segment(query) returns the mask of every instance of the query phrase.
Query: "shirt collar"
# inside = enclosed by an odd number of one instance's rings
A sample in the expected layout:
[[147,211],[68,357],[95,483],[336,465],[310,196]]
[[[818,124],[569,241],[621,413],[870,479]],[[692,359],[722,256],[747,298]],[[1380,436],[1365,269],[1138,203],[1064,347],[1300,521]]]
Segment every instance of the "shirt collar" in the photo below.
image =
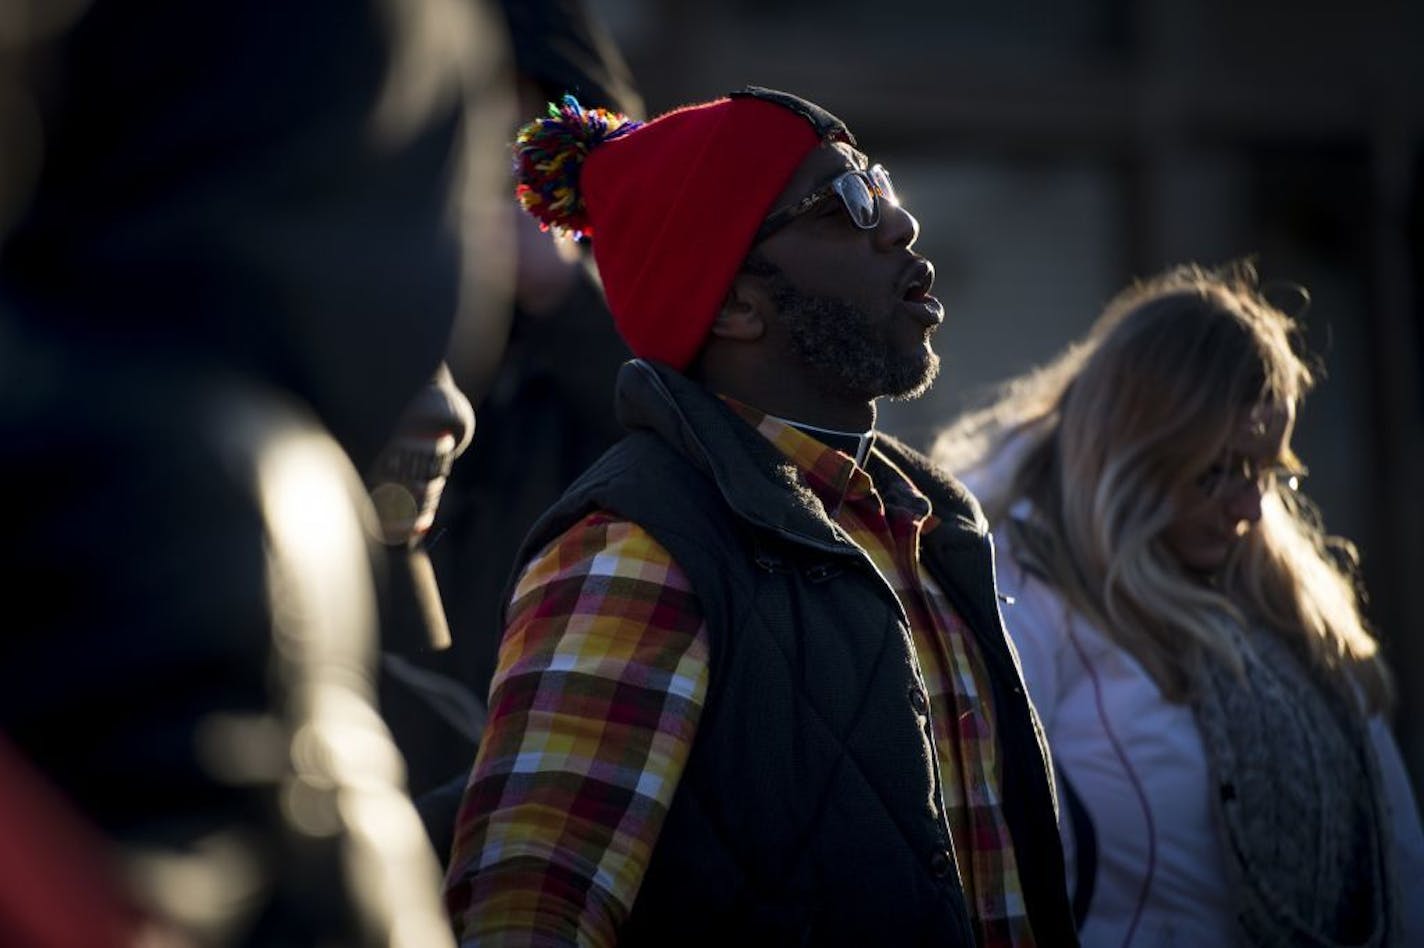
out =
[[[877,485],[866,469],[872,453],[882,474],[879,486],[883,500],[906,511],[919,522],[927,533],[939,524],[929,500],[898,467],[873,448],[874,431],[865,432],[869,439],[863,463],[858,465],[853,456],[820,440],[809,432],[827,430],[799,424],[769,414],[724,395],[719,395],[723,402],[781,452],[801,473],[808,487],[818,497],[833,520],[843,504],[859,502],[872,495]],[[829,432],[829,435],[851,436],[859,441],[861,436],[854,433]]]
[[874,485],[864,469],[857,465],[853,456],[828,444],[784,419],[769,414],[722,394],[721,399],[740,417],[770,442],[801,472],[808,486],[829,510],[835,510],[841,503],[856,500],[869,494]]
[[768,415],[765,417],[788,424],[812,438],[833,449],[852,458],[858,466],[864,467],[877,434],[873,428],[863,432],[843,431],[822,428],[788,419]]

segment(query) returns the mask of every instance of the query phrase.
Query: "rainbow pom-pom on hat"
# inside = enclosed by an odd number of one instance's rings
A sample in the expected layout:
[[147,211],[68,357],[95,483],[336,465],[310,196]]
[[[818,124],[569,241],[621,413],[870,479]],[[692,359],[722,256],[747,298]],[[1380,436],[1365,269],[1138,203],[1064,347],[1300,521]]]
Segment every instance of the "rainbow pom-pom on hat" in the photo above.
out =
[[635,355],[685,369],[696,356],[761,223],[805,156],[823,140],[854,142],[843,123],[814,104],[784,93],[750,87],[727,97],[674,110],[644,124],[601,109],[585,109],[569,95],[519,132],[515,146],[516,193],[522,205],[548,229],[589,239],[616,327]]
[[561,104],[549,103],[548,117],[528,123],[516,137],[516,196],[525,210],[540,221],[542,229],[555,231],[579,239],[592,234],[584,202],[578,190],[582,166],[591,149],[612,138],[640,127],[643,123],[604,109],[584,109],[573,95],[565,95]]

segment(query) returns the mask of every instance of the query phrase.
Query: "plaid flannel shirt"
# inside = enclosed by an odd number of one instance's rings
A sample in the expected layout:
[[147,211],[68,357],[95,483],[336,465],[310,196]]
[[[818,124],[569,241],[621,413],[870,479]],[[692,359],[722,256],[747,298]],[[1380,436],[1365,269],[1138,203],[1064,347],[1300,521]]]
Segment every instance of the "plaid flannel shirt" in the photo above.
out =
[[[593,512],[532,560],[516,586],[492,687],[489,721],[461,809],[447,883],[447,905],[463,945],[613,945],[633,903],[692,744],[708,685],[708,633],[693,590],[668,553],[637,525]],[[994,725],[987,699],[987,674],[968,629],[919,562],[919,537],[939,524],[927,499],[897,470],[877,485],[851,458],[771,416],[728,400],[730,406],[797,465],[811,488],[888,581],[906,610],[916,654],[927,687],[947,814],[978,944],[1019,948],[1033,944],[1011,840],[1000,806]]]

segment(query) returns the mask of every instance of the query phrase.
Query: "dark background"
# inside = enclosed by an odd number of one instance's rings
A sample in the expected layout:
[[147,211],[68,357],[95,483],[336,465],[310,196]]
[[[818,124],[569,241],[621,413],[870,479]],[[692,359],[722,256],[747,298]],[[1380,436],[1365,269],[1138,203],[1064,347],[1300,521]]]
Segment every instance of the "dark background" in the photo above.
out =
[[1371,620],[1386,646],[1401,685],[1396,727],[1417,787],[1424,784],[1424,510],[1424,319],[1424,195],[1424,3],[1376,0],[1146,0],[848,2],[832,0],[595,0],[628,59],[651,114],[751,83],[784,88],[818,101],[846,120],[867,152],[887,165],[923,230],[920,247],[936,264],[949,318],[936,343],[946,369],[929,397],[883,411],[882,426],[926,447],[939,426],[989,385],[1042,362],[1087,328],[1105,301],[1128,280],[1186,260],[1210,264],[1255,254],[1264,280],[1303,283],[1313,299],[1303,318],[1310,348],[1323,360],[1328,374],[1303,406],[1296,443],[1311,472],[1307,487],[1331,531],[1353,538],[1361,552]]

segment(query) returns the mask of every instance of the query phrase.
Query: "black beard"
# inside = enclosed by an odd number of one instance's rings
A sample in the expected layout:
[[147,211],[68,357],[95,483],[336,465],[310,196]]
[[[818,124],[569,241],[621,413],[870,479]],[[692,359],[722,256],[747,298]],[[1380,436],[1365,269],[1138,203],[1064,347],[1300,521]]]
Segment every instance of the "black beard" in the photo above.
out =
[[796,288],[779,272],[769,276],[777,309],[789,333],[791,352],[802,364],[820,371],[838,394],[852,393],[871,399],[883,396],[896,400],[909,400],[920,396],[930,387],[938,374],[941,358],[931,350],[901,355],[893,353],[872,317],[857,307],[841,300],[806,294]]

